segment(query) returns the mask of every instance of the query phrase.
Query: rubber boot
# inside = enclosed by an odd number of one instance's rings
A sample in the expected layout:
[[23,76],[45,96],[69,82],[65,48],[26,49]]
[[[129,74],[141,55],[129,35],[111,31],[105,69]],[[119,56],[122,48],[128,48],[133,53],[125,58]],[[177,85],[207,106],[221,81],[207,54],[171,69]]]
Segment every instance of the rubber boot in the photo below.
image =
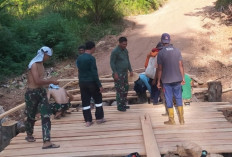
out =
[[167,102],[164,103],[165,109],[165,113],[161,115],[164,116],[168,116],[168,109],[166,103]]
[[178,109],[178,115],[179,121],[181,125],[184,125],[184,113],[183,106],[179,106],[177,107]]
[[168,108],[168,112],[169,120],[164,122],[164,124],[169,125],[175,125],[174,116],[174,109],[172,108]]

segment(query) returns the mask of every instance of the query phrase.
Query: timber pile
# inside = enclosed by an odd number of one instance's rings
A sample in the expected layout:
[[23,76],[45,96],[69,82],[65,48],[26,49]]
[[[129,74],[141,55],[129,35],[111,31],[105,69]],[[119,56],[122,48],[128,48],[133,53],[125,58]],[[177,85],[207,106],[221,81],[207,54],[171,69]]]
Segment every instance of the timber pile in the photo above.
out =
[[[115,100],[116,98],[116,93],[114,87],[114,81],[111,74],[107,75],[104,75],[99,78],[101,82],[104,89],[103,94],[102,92],[103,100],[104,101]],[[70,103],[73,104],[81,104],[81,98],[79,85],[78,78],[74,78],[70,79],[59,79],[58,81],[62,83],[63,82],[69,82],[65,84],[62,87],[66,89],[68,93],[72,94],[74,96],[74,100]],[[133,89],[134,85],[134,81],[136,81],[139,77],[137,73],[135,72],[144,71],[144,68],[140,68],[135,70],[134,77],[130,79],[130,78],[128,79],[130,88],[129,87],[128,97],[126,98],[131,99],[136,99],[137,97],[136,93]]]
[[[104,93],[102,94],[103,98],[103,101],[115,100],[116,98],[116,93],[114,87],[114,81],[111,74],[107,75],[104,75],[99,78],[102,83],[102,85],[104,89]],[[79,89],[78,82],[78,78],[74,78],[72,79],[60,79],[57,81],[62,82],[68,82],[63,87],[67,89],[68,92],[74,96],[74,101],[73,101],[70,103],[74,105],[77,104],[81,104],[80,87]],[[129,86],[130,86],[127,99],[134,99],[138,98],[138,97],[133,89],[135,79],[134,81],[129,82]],[[193,90],[193,94],[206,94],[208,90],[208,88],[198,88],[194,87]],[[188,74],[193,80],[197,85],[202,85],[205,83],[199,79],[194,75]],[[135,72],[144,72],[144,68],[139,68],[141,69],[136,69]],[[149,97],[149,95],[147,92],[147,96]],[[196,97],[194,98],[197,99]],[[194,100],[196,101],[198,100]],[[138,80],[138,77],[137,78]]]
[[154,106],[149,104],[131,105],[131,109],[126,112],[118,112],[115,106],[104,106],[105,117],[107,122],[101,125],[94,124],[92,127],[85,127],[82,112],[74,112],[59,120],[52,120],[52,132],[51,130],[52,141],[62,146],[58,149],[42,150],[42,134],[40,121],[36,121],[34,133],[37,141],[33,143],[29,143],[24,140],[26,133],[21,133],[14,138],[6,149],[0,153],[0,156],[9,157],[17,156],[18,157],[45,157],[49,156],[58,157],[69,157],[73,156],[86,157],[96,156],[101,157],[125,156],[133,152],[137,152],[141,155],[147,155],[147,157],[157,157],[161,154],[165,154],[169,152],[177,153],[177,145],[182,146],[183,143],[190,142],[196,143],[200,148],[206,150],[211,153],[232,153],[232,124],[226,120],[222,113],[218,109],[228,108],[232,109],[232,105],[228,103],[199,102],[197,103],[191,103],[191,105],[184,108],[185,114],[185,125],[178,125],[177,115],[174,116],[177,124],[173,126],[165,125],[163,123],[167,118],[160,115],[165,111],[163,104]]

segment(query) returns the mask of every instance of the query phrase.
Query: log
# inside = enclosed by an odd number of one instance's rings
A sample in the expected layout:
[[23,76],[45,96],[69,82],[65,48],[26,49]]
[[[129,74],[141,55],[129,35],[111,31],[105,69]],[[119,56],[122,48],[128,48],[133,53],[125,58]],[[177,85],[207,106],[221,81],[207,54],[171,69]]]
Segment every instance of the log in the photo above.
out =
[[222,89],[222,93],[226,93],[227,92],[232,91],[232,88],[228,88],[223,90]]
[[9,120],[11,121],[7,121],[3,123],[2,122],[1,131],[1,135],[0,133],[1,139],[1,143],[0,147],[1,146],[0,150],[2,150],[8,145],[9,145],[11,139],[16,136],[17,132],[17,121]]
[[[114,83],[102,83],[103,88],[105,89],[110,88],[114,88],[115,84],[114,86]],[[79,89],[67,90],[67,92],[72,93],[76,92],[80,92],[80,89],[78,88]],[[129,82],[129,85],[134,85],[134,82]]]
[[204,82],[200,80],[194,75],[189,74],[185,73],[188,75],[189,75],[189,77],[193,79],[195,81],[200,85],[203,85],[204,83]]
[[[105,101],[112,100],[116,100],[116,97],[115,96],[113,97],[104,98],[101,100]],[[73,105],[77,104],[81,104],[83,102],[80,100],[76,101],[71,101],[72,106]],[[131,99],[138,98],[137,96],[127,96],[127,99]]]
[[193,94],[198,93],[207,93],[208,89],[209,88],[193,88],[192,92]]
[[0,119],[4,118],[4,117],[9,115],[21,109],[21,108],[25,107],[25,103],[22,103],[22,104],[15,107],[5,112],[0,115]]
[[[135,72],[142,72],[140,71],[144,72],[145,70],[145,68],[139,68],[132,71]],[[101,78],[105,78],[112,77],[112,74],[106,74],[108,75],[103,75],[99,77]]]
[[220,81],[211,81],[213,82],[209,82],[208,85],[208,101],[211,102],[221,102],[222,98],[222,85]]
[[[71,79],[59,79],[56,81],[60,82],[71,81],[79,81],[79,79],[75,78]],[[114,81],[113,78],[99,78],[100,81],[104,81],[108,82],[106,81],[111,82],[109,81],[113,82]]]
[[[103,100],[107,100],[107,98],[111,98],[108,100],[112,100],[112,96],[115,100],[116,98],[116,93],[114,92],[110,92],[112,93],[102,93],[103,99]],[[81,99],[81,95],[79,94],[75,95],[73,97],[75,101],[80,101]],[[128,97],[131,96],[136,96],[137,97],[136,93],[128,93]]]

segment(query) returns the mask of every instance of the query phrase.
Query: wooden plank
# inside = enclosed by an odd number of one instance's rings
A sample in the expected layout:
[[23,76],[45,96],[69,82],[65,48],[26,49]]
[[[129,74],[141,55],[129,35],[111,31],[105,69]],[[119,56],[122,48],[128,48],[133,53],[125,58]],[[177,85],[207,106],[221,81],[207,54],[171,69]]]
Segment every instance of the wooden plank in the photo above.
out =
[[232,88],[226,88],[228,89],[224,89],[223,88],[222,93],[226,93],[227,92],[232,91]]
[[152,127],[150,118],[149,114],[147,114],[145,115],[140,117],[141,121],[143,134],[145,146],[146,152],[147,157],[155,157],[153,156],[157,157],[161,156],[158,146],[158,145],[155,138]]
[[[94,151],[92,150],[84,152],[78,152],[78,148],[76,151],[77,152],[68,152],[60,154],[53,154],[50,156],[55,157],[87,157],[104,157],[121,156],[125,156],[131,153],[132,152],[139,152],[140,155],[145,155],[145,150],[142,148],[129,148],[125,149],[123,148],[119,150],[96,150]],[[33,155],[33,157],[48,157],[47,155],[43,155],[37,154],[38,155]],[[29,155],[17,155],[17,157],[32,157]],[[14,157],[13,155],[12,157]]]
[[[80,104],[83,102],[78,98],[80,97],[75,97],[75,101],[71,101],[70,103],[73,104]],[[103,101],[114,100],[116,100],[116,96],[112,97],[104,98],[102,98]],[[131,99],[138,98],[138,96],[127,96],[127,99]],[[79,100],[78,101],[78,99],[79,99]]]
[[194,75],[189,74],[185,73],[191,77],[189,78],[191,78],[195,81],[200,85],[203,85],[205,83],[199,79]]
[[[191,106],[184,106],[186,124],[182,126],[178,124],[171,126],[164,125],[163,123],[167,118],[160,115],[164,112],[164,105],[159,105],[155,106],[148,104],[130,105],[130,109],[125,113],[117,111],[116,106],[104,106],[105,117],[107,122],[101,125],[95,124],[89,128],[85,128],[82,112],[74,112],[59,120],[52,120],[52,129],[51,133],[52,141],[61,145],[61,148],[55,150],[49,151],[41,149],[42,143],[42,133],[41,122],[37,121],[34,128],[34,134],[37,140],[35,143],[29,143],[24,140],[26,133],[20,133],[17,137],[13,138],[9,146],[4,151],[0,153],[0,156],[19,156],[16,151],[27,157],[32,156],[79,156],[83,157],[96,156],[102,157],[115,155],[116,156],[124,156],[136,151],[142,155],[146,155],[144,144],[143,135],[140,116],[148,112],[151,123],[152,133],[158,143],[160,154],[168,153],[168,151],[176,152],[176,144],[182,144],[182,142],[191,141],[196,143],[211,153],[219,153],[232,152],[232,124],[227,121],[218,109],[228,108],[232,107],[229,103],[219,102],[213,103],[201,102],[197,103],[191,103]],[[175,120],[178,120],[175,112]],[[126,147],[121,147],[125,143]]]
[[[101,151],[105,151],[109,153],[109,155],[112,151],[116,150],[129,149],[133,149],[135,150],[141,148],[145,149],[144,148],[143,144],[138,143],[128,144],[123,144],[123,148],[121,148],[121,145],[104,145],[104,148],[102,145],[94,146],[88,147],[84,146],[84,147],[79,146],[77,150],[76,147],[71,144],[73,143],[67,143],[64,145],[62,145],[62,147],[55,149],[57,150],[52,149],[42,150],[41,147],[37,147],[28,149],[22,149],[20,150],[20,155],[31,156],[38,155],[38,154],[50,156],[54,154],[61,153],[59,154],[66,153],[75,152],[78,154],[81,152]],[[19,153],[18,151],[6,150],[4,150],[2,154],[4,156],[17,156]],[[127,152],[126,154],[122,154],[125,155],[131,153],[132,152]],[[94,154],[97,155],[102,155],[100,154]]]
[[4,117],[9,115],[25,107],[25,103],[23,103],[5,112],[0,115],[0,119],[4,118]]
[[[70,81],[68,82],[73,81],[79,81],[79,79],[78,78],[74,78],[72,79],[60,79],[56,80],[59,82],[63,82]],[[100,81],[112,81],[113,82],[114,81],[113,78],[99,78]]]

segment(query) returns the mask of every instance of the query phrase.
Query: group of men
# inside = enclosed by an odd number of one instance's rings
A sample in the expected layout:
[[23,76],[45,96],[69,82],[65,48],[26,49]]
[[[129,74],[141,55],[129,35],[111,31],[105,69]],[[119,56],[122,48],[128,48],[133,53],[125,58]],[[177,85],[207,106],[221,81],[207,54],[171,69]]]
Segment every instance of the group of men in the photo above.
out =
[[[43,149],[54,148],[59,148],[60,146],[51,142],[50,137],[51,126],[50,115],[55,112],[56,113],[61,110],[65,110],[70,103],[69,103],[72,99],[71,95],[64,92],[66,91],[58,86],[59,82],[51,79],[45,80],[43,77],[44,69],[43,62],[47,61],[52,55],[52,49],[45,46],[38,50],[37,55],[30,63],[28,67],[28,88],[25,94],[26,107],[25,111],[27,118],[25,123],[27,136],[25,139],[29,142],[34,142],[33,131],[35,121],[35,117],[38,107],[41,114],[42,129],[43,137]],[[177,105],[178,107],[180,124],[184,124],[183,111],[181,93],[181,84],[184,84],[184,72],[181,54],[179,50],[174,47],[170,44],[170,34],[164,33],[161,38],[162,49],[159,51],[157,60],[158,64],[158,69],[156,77],[152,81],[158,89],[164,88],[164,91],[168,109],[169,119],[165,124],[175,124],[172,99],[173,95],[175,96]],[[92,97],[94,100],[96,109],[95,113],[96,123],[99,124],[106,122],[104,118],[104,112],[102,104],[102,96],[103,88],[99,78],[96,64],[96,60],[92,55],[95,51],[95,43],[91,41],[85,43],[85,46],[79,47],[79,55],[76,62],[78,70],[79,83],[81,95],[83,116],[87,127],[91,126],[93,123],[90,103]],[[129,58],[127,47],[127,37],[120,37],[118,46],[112,51],[110,59],[110,64],[112,71],[112,76],[115,83],[117,107],[117,111],[124,112],[131,107],[127,105],[127,95],[129,87],[128,80],[128,71],[130,76],[133,76],[133,73]],[[55,92],[49,90],[48,94],[43,86],[48,86],[49,85],[50,89],[57,90],[64,93],[65,97],[62,99],[57,99],[57,102],[53,105],[49,104],[48,100],[52,95],[56,100],[56,96]]]

